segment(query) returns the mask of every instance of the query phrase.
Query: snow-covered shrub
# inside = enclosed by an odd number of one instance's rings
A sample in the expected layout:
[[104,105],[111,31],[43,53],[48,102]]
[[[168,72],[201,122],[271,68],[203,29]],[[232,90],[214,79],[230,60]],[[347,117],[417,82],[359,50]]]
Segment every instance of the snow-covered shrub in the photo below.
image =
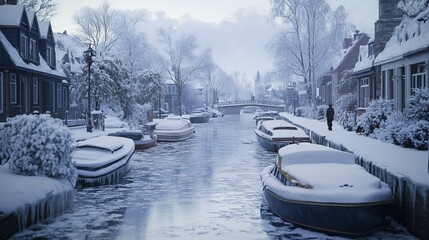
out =
[[302,106],[304,107],[300,107],[296,108],[296,116],[299,116],[308,118],[312,119],[316,119],[316,114],[312,107],[308,106]]
[[407,147],[412,147],[416,148],[420,150],[426,150],[429,139],[429,121],[420,120],[415,123],[406,125],[400,130],[398,134],[398,138],[402,145],[402,146]]
[[320,105],[318,106],[317,107],[317,119],[320,120],[325,119],[326,113],[326,111],[328,107],[327,105]]
[[347,111],[345,112],[341,112],[341,119],[339,119],[339,123],[343,126],[343,128],[348,130],[349,131],[353,131],[356,126],[355,116],[355,112]]
[[9,167],[11,171],[21,174],[31,176],[44,176],[65,179],[75,186],[77,175],[76,169],[72,162],[73,141],[72,136],[68,128],[64,126],[61,120],[52,118],[47,114],[39,115],[19,115],[9,120],[12,126],[10,134],[10,152]]
[[2,165],[6,163],[9,159],[10,155],[10,151],[9,144],[10,138],[11,128],[4,125],[0,127],[0,165]]
[[427,8],[428,5],[427,0],[401,0],[400,2],[399,0],[397,7],[402,10],[409,16],[414,16],[418,14]]
[[150,104],[146,104],[142,105],[137,103],[130,105],[131,109],[131,114],[126,120],[128,123],[132,128],[136,128],[147,123],[148,121],[148,113],[152,113],[152,107]]
[[374,132],[373,136],[377,139],[382,140],[386,142],[392,143],[397,145],[401,145],[401,141],[398,138],[398,134],[401,130],[402,129],[407,126],[407,119],[405,115],[401,112],[399,111],[395,111],[390,115],[388,116],[386,121],[381,124],[380,128],[374,130]]
[[385,122],[388,116],[392,114],[393,110],[393,100],[380,99],[378,100],[373,100],[370,102],[366,112],[357,118],[357,127],[356,131],[361,133],[367,136],[373,133],[375,129],[380,128],[381,124]]
[[335,118],[345,129],[352,130],[354,129],[356,125],[355,116],[355,112],[357,104],[357,95],[352,93],[348,93],[339,97],[334,106],[335,110]]
[[429,121],[429,88],[425,88],[423,89],[413,89],[413,94],[409,99],[409,105],[405,111],[406,116],[411,120],[416,120],[414,121],[422,120]]

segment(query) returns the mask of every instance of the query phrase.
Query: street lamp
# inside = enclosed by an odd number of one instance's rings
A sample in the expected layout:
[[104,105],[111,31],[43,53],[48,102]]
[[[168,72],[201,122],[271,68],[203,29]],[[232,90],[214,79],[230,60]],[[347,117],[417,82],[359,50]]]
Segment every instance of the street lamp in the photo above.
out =
[[96,56],[96,52],[91,48],[91,44],[89,44],[88,50],[84,51],[85,62],[86,61],[88,68],[88,103],[87,122],[87,132],[92,132],[92,127],[90,119],[91,117],[91,109],[90,111],[91,105],[91,93],[90,88],[91,84],[90,79],[90,68],[93,61],[92,57]]

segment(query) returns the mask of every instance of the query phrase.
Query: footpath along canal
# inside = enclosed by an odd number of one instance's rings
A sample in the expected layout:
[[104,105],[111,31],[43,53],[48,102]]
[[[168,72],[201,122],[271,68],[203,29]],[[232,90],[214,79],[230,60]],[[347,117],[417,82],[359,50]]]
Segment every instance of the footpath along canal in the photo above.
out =
[[[194,239],[342,239],[297,228],[276,216],[269,210],[263,201],[261,184],[259,174],[264,167],[274,162],[276,155],[266,151],[258,145],[253,130],[255,123],[249,116],[228,115],[222,118],[211,119],[209,123],[195,124],[196,133],[194,138],[179,143],[160,143],[155,147],[134,154],[132,169],[119,184],[76,190],[73,210],[42,224],[35,225],[13,236],[12,239]],[[414,239],[404,227],[389,218],[386,227],[382,230],[367,237],[367,239]]]

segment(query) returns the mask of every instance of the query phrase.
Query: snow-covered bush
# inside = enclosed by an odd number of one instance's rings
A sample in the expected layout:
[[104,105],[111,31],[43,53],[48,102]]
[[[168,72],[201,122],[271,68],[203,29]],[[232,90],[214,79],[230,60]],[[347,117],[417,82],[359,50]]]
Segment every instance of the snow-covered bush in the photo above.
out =
[[357,95],[352,93],[348,93],[339,97],[337,101],[335,103],[335,118],[345,129],[352,130],[354,129],[356,125],[355,116],[355,112],[357,104]]
[[10,153],[9,166],[10,170],[19,174],[34,176],[44,176],[65,179],[75,186],[77,175],[76,169],[72,162],[73,141],[72,136],[68,128],[64,126],[61,120],[52,118],[47,114],[39,115],[19,115],[9,120],[12,126],[10,134]]
[[422,120],[429,121],[429,88],[424,88],[426,89],[413,89],[413,94],[409,99],[409,105],[405,111],[406,116],[411,120],[416,120],[414,121]]
[[398,138],[398,134],[401,130],[402,129],[407,126],[407,119],[405,115],[401,112],[399,111],[395,111],[390,115],[388,116],[387,120],[380,125],[380,128],[374,130],[374,132],[373,136],[377,139],[383,140],[383,141],[391,143],[398,145],[401,145],[401,141]]
[[2,165],[6,163],[9,159],[10,155],[10,150],[9,145],[11,129],[10,127],[5,126],[5,124],[3,124],[0,128],[0,165]]
[[399,0],[397,7],[402,10],[409,16],[414,16],[418,14],[427,8],[428,4],[427,0],[401,0],[400,2]]
[[328,107],[327,105],[320,105],[318,106],[317,107],[317,119],[320,120],[325,119],[326,113],[326,111]]
[[303,106],[305,107],[300,107],[296,108],[296,116],[299,116],[308,118],[312,119],[316,119],[316,114],[312,107],[308,106]]
[[150,104],[146,104],[142,105],[137,103],[130,105],[131,109],[131,113],[126,120],[129,125],[133,128],[136,128],[147,123],[148,121],[148,113],[152,113],[152,107]]
[[338,121],[343,127],[343,128],[348,130],[349,131],[353,131],[356,126],[355,116],[355,112],[347,111],[345,112],[341,112],[341,117]]
[[429,121],[420,120],[415,123],[406,125],[402,128],[398,134],[399,143],[400,141],[403,147],[412,147],[416,148],[420,150],[426,150],[429,139]]
[[357,118],[357,127],[356,131],[361,133],[367,136],[373,133],[375,129],[380,128],[381,124],[385,122],[388,116],[392,114],[393,110],[393,100],[380,99],[378,100],[373,100],[370,102],[366,112]]

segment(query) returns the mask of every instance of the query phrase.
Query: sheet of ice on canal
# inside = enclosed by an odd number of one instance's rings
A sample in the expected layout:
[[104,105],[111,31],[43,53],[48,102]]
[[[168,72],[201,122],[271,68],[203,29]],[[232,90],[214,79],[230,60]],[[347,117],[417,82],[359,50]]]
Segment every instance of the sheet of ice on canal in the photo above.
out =
[[[72,187],[70,183],[65,180],[59,180],[42,176],[23,176],[10,172],[8,164],[0,166],[0,187],[1,191],[0,198],[0,212],[6,215],[15,211],[18,213],[18,209],[23,206],[36,204],[41,201],[45,200],[47,195],[56,195],[65,192],[71,191]],[[64,198],[62,201],[64,205],[70,205],[73,200]],[[55,209],[51,207],[50,209]]]

